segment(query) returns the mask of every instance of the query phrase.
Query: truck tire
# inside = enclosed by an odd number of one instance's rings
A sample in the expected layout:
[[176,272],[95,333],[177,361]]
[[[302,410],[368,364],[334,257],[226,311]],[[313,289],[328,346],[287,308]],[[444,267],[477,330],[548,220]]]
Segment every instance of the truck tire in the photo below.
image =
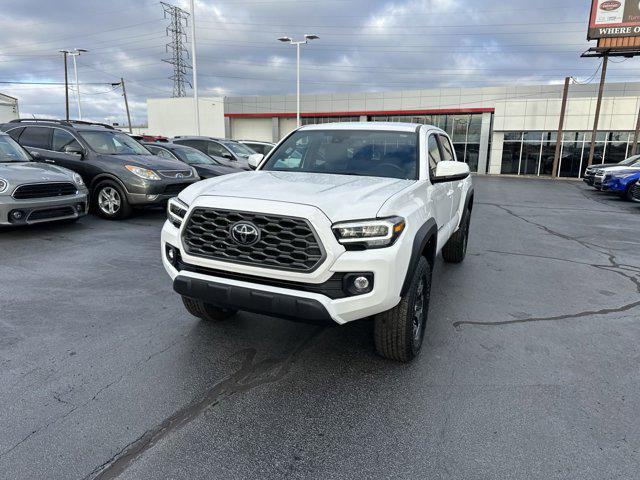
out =
[[202,301],[188,297],[182,295],[182,300],[185,307],[190,314],[205,321],[212,322],[224,320],[236,314],[238,312],[234,310],[220,308]]
[[468,243],[471,214],[470,209],[465,209],[459,229],[455,232],[444,246],[442,250],[443,259],[447,263],[460,263],[465,259]]
[[412,278],[410,286],[406,294],[395,308],[375,316],[374,334],[375,346],[377,353],[384,358],[401,362],[408,362],[414,359],[419,353],[422,346],[428,314],[431,282],[431,268],[428,261],[421,256]]
[[126,218],[130,215],[132,210],[125,193],[121,187],[114,181],[107,180],[100,183],[93,189],[92,202],[93,210],[101,217],[108,220],[120,220]]

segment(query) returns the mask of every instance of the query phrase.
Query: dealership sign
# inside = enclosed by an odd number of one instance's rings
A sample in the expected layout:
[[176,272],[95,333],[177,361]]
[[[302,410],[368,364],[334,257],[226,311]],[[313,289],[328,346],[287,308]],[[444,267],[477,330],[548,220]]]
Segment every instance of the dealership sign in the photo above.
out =
[[640,0],[593,0],[592,5],[588,37],[589,40],[602,38],[623,37],[640,37]]

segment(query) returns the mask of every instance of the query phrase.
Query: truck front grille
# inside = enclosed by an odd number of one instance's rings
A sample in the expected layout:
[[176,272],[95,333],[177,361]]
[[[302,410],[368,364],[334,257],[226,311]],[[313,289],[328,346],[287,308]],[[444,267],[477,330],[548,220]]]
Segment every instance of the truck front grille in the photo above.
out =
[[48,183],[27,184],[17,187],[13,194],[13,198],[18,199],[24,199],[45,198],[71,195],[75,195],[77,192],[77,188],[73,183],[61,182],[52,182]]
[[[190,255],[234,263],[238,263],[266,268],[304,272],[313,272],[325,258],[324,251],[311,225],[304,219],[292,217],[197,207],[193,210],[184,227],[183,238],[186,252]],[[233,227],[239,224],[247,224],[256,228],[259,233],[259,238],[244,238],[237,235],[235,239],[231,234]]]

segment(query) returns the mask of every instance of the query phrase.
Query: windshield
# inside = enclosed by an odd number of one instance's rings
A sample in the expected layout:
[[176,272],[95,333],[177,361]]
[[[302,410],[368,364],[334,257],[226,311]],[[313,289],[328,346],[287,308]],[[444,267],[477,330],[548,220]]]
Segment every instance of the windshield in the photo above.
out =
[[617,165],[621,166],[628,166],[633,165],[640,164],[640,155],[636,155],[628,158],[624,160]]
[[93,150],[100,154],[115,155],[123,154],[134,155],[152,155],[145,147],[129,136],[125,134],[108,131],[80,131],[81,135]]
[[294,133],[272,153],[262,170],[277,171],[306,172],[408,179],[418,179],[417,142],[418,135],[413,132],[330,130],[302,130]]
[[198,164],[217,165],[221,165],[210,157],[202,152],[194,148],[184,147],[179,147],[171,149],[171,150],[180,160],[190,165]]
[[31,160],[30,156],[8,135],[0,135],[0,163],[17,162],[27,162]]
[[223,145],[229,149],[237,155],[244,157],[248,157],[248,156],[256,153],[255,151],[244,145],[240,143],[234,142],[223,142]]

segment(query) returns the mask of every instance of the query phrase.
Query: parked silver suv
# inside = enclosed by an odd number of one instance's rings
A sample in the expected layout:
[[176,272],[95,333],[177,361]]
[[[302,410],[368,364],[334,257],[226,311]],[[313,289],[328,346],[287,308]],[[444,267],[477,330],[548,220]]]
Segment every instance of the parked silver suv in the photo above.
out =
[[88,192],[80,175],[62,167],[35,162],[30,155],[7,134],[0,132],[0,225],[21,225],[60,220],[76,220],[87,213],[88,205]]

